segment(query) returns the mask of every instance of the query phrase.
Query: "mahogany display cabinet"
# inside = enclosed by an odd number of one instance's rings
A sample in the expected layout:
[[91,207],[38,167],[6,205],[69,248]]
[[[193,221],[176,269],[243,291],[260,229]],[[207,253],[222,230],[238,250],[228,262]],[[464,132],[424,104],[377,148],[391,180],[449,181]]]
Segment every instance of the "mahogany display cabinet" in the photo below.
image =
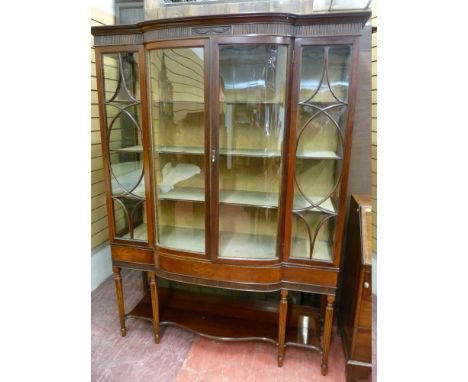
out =
[[[223,340],[264,340],[277,344],[280,367],[287,346],[298,346],[319,351],[322,355],[322,373],[327,374],[334,306],[341,252],[355,104],[359,39],[370,12],[299,15],[268,13],[194,17],[147,21],[132,25],[93,27],[102,143],[111,247],[122,335],[126,333],[125,318],[139,317],[152,320],[155,340],[159,342],[160,326],[174,324],[205,336]],[[194,285],[255,292],[279,292],[279,301],[245,301],[226,296],[177,291],[156,286],[160,278]],[[133,310],[125,314],[120,270],[123,266],[149,272],[149,292]],[[291,302],[289,291],[323,294],[323,310]]]

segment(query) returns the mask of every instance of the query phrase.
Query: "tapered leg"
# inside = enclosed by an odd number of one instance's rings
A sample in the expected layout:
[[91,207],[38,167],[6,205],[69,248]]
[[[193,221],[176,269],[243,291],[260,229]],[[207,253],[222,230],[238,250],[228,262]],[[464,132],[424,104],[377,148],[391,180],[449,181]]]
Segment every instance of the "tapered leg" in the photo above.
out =
[[149,272],[150,282],[151,299],[152,303],[153,319],[153,328],[154,340],[157,345],[160,342],[159,329],[159,308],[158,295],[156,277],[154,272]]
[[115,282],[117,301],[119,318],[120,324],[120,328],[122,337],[126,337],[125,317],[125,313],[123,296],[123,292],[121,274],[121,267],[113,267],[114,278]]
[[149,286],[148,282],[147,273],[146,271],[142,271],[142,277],[143,289],[145,293],[148,290]]
[[327,295],[327,304],[325,310],[325,316],[323,338],[323,349],[321,371],[321,375],[326,375],[328,371],[328,359],[330,347],[332,330],[333,316],[335,296],[331,295]]
[[287,312],[288,300],[287,302],[288,291],[285,289],[281,289],[281,297],[279,311],[279,322],[278,345],[278,366],[280,367],[283,365],[285,348],[285,340],[286,328]]
[[323,337],[324,321],[326,311],[327,299],[327,295],[320,295],[320,303],[321,315],[320,326],[321,334]]

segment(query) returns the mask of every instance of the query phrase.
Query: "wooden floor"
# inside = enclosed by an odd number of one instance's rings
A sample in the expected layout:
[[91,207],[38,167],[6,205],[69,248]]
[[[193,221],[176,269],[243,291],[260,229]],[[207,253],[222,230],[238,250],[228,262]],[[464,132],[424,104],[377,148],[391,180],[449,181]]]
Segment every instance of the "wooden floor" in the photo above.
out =
[[[344,382],[344,359],[340,337],[334,331],[329,362],[329,374],[324,378],[320,373],[320,355],[315,351],[297,348],[287,348],[283,367],[278,369],[276,347],[268,342],[230,342],[226,343],[202,338],[175,327],[164,328],[159,346],[153,342],[151,323],[141,320],[127,319],[127,336],[123,339],[120,334],[115,297],[114,284],[112,276],[92,293],[92,381],[132,382],[147,381],[167,382],[171,381],[210,382],[225,381],[229,382],[312,381]],[[143,296],[140,272],[122,270],[126,308],[127,313]],[[371,382],[371,377],[364,381]]]

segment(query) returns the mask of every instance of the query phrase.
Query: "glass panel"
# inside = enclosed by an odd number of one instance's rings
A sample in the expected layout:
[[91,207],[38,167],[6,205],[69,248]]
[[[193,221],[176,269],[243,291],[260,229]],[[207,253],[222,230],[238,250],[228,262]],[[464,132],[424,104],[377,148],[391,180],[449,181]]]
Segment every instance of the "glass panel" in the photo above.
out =
[[281,169],[281,154],[284,132],[284,121],[287,55],[287,46],[271,44],[220,45],[219,53],[220,88],[219,93],[220,110],[219,129],[219,230],[219,258],[267,259],[277,259],[276,244],[278,218],[276,209],[279,204]]
[[200,253],[205,253],[205,176],[204,153],[205,104],[204,89],[204,48],[172,48],[151,50],[149,56],[151,91],[151,116],[153,141],[155,178],[157,187],[156,193],[157,241],[159,245],[175,249]]
[[220,216],[219,227],[220,231],[219,240],[219,258],[254,259],[270,259],[275,258],[276,254],[277,217],[277,209],[273,209],[252,207],[245,207],[233,205],[220,205]]
[[104,85],[104,105],[106,117],[108,155],[110,167],[111,191],[113,200],[115,228],[116,237],[139,240],[147,240],[144,178],[143,177],[143,159],[140,90],[137,52],[119,53],[102,54]]
[[113,199],[115,230],[116,237],[127,239],[140,240],[147,240],[146,206],[144,200],[124,197],[115,197]]
[[331,261],[332,257],[335,228],[335,221],[336,219],[334,215],[315,213],[293,213],[292,234],[293,239],[291,243],[291,251],[290,258],[309,259],[324,261]]
[[351,49],[349,45],[335,45],[331,46],[303,46],[302,55],[296,137],[296,156],[294,180],[295,180],[293,207],[293,224],[290,257],[294,258],[333,261],[332,253],[340,185],[348,104],[349,72]]

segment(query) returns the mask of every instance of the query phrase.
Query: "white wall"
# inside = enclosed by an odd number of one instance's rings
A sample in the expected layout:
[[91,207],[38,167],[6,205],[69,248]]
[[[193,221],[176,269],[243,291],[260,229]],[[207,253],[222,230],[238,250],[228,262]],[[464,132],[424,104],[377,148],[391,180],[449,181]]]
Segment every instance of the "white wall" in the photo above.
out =
[[102,10],[107,12],[110,13],[115,16],[115,1],[113,0],[91,0],[91,5],[101,9]]

